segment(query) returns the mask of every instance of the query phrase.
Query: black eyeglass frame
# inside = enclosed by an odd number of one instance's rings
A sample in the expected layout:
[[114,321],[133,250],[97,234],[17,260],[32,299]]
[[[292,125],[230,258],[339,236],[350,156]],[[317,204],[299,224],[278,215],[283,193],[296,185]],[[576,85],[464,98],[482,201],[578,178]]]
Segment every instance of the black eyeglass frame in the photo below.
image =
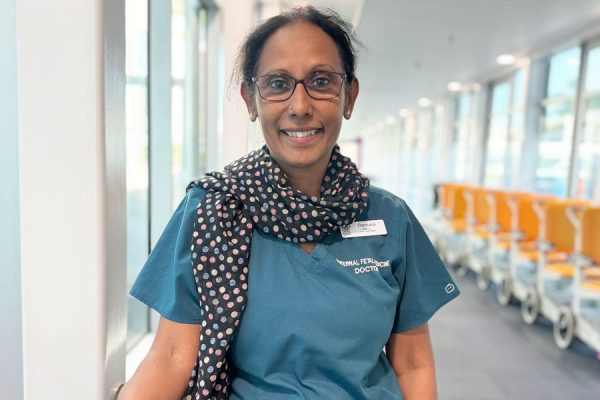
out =
[[[302,79],[298,80],[291,75],[283,74],[268,74],[259,76],[255,76],[251,78],[252,82],[256,87],[258,91],[259,95],[263,100],[273,102],[280,102],[289,100],[293,95],[298,84],[302,84],[308,96],[316,100],[329,100],[339,96],[348,76],[346,73],[344,73],[333,71],[316,71],[308,74]],[[320,98],[314,97],[307,88],[304,82],[309,77],[320,73],[325,73],[332,74],[336,75],[340,77],[342,81],[338,93],[330,97]],[[270,77],[275,76],[288,77],[292,79],[294,83],[291,91],[288,97],[284,99],[277,99],[277,100],[265,98],[262,94],[260,88],[258,84],[258,79],[265,77]]]

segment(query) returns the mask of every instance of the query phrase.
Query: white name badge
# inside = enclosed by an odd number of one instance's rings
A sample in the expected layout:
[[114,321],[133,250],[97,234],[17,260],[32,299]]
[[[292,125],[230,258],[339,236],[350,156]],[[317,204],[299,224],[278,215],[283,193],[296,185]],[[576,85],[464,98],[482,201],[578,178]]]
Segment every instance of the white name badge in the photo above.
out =
[[342,237],[345,238],[363,237],[368,236],[386,235],[387,231],[383,219],[378,220],[362,221],[358,221],[346,226],[340,228]]

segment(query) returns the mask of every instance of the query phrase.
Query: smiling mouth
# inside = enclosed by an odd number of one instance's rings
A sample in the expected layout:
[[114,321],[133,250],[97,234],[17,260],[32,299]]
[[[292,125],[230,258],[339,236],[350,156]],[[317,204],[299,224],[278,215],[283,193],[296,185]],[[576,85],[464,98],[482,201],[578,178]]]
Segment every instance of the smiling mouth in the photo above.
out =
[[315,135],[315,134],[320,133],[322,132],[322,128],[315,128],[317,129],[297,130],[281,130],[280,132],[290,137],[298,138],[302,138]]

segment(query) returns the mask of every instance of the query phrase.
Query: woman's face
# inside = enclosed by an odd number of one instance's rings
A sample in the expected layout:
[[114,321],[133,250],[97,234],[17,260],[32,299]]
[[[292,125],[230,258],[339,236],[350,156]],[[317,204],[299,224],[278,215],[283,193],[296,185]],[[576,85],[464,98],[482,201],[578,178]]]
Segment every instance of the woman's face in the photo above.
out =
[[[258,115],[266,141],[272,156],[287,173],[305,171],[319,173],[325,170],[328,164],[331,152],[338,138],[343,117],[349,118],[358,92],[358,83],[355,79],[351,86],[344,83],[339,96],[326,100],[316,100],[308,95],[303,84],[297,84],[292,96],[286,101],[270,101],[262,99],[256,87],[251,97],[246,85],[242,85],[242,94],[251,114]],[[298,80],[303,79],[307,74],[318,71],[344,72],[338,49],[332,38],[316,26],[305,22],[298,22],[284,26],[271,35],[265,43],[257,67],[257,76],[272,74],[286,74]],[[309,136],[299,138],[297,132],[310,132]]]

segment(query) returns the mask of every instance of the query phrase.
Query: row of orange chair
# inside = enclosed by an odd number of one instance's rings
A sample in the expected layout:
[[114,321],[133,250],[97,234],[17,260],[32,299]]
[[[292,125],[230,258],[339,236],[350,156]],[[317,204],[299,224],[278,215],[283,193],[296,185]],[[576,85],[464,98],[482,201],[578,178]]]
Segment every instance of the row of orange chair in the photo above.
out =
[[[569,346],[574,336],[578,336],[600,352],[600,332],[595,326],[600,326],[600,313],[596,313],[599,320],[589,324],[581,307],[583,297],[590,296],[600,304],[600,206],[579,199],[560,199],[547,195],[499,190],[462,184],[443,184],[438,187],[438,209],[440,217],[431,232],[442,257],[457,268],[457,272],[462,275],[471,270],[477,274],[478,287],[486,289],[495,282],[498,300],[503,304],[507,304],[512,300],[520,301],[523,319],[528,323],[533,323],[540,314],[554,322],[555,338],[559,347],[565,348]],[[575,323],[579,317],[579,321],[580,333]]]
[[[600,208],[585,201],[571,199],[563,200],[544,195],[516,192],[509,192],[460,184],[446,184],[440,186],[440,206],[454,233],[466,233],[468,229],[468,195],[473,197],[473,208],[472,212],[474,233],[485,240],[494,231],[499,246],[509,249],[515,224],[518,232],[518,241],[522,250],[521,255],[537,262],[537,243],[541,240],[548,242],[552,249],[546,252],[549,261],[566,261],[569,254],[575,250],[575,231],[573,225],[566,216],[566,209],[575,208],[579,210],[582,221],[582,233],[583,241],[580,251],[600,266],[600,250],[598,217],[600,219]],[[546,223],[542,233],[540,230],[540,217],[535,208],[537,204],[546,215]],[[493,214],[488,199],[489,195],[493,198],[496,210]],[[517,209],[513,211],[510,206],[516,203]],[[514,214],[519,217],[513,221]]]

